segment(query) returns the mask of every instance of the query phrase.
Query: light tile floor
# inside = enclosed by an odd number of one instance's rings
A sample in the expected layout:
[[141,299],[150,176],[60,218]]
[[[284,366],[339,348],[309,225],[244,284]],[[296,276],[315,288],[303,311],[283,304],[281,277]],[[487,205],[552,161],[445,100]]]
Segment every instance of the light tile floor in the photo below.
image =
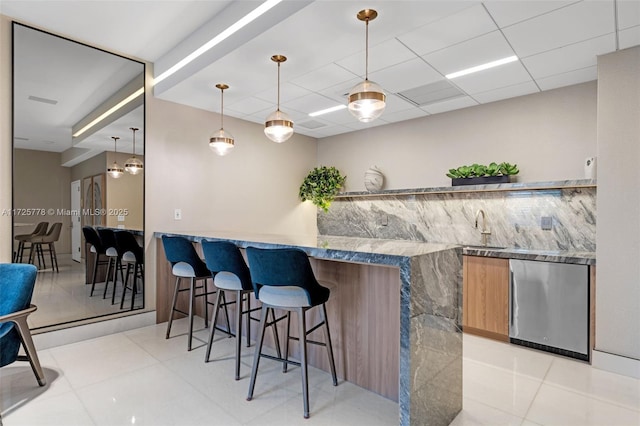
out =
[[[2,417],[5,426],[24,425],[277,425],[393,425],[398,423],[398,405],[393,402],[346,382],[333,387],[328,373],[312,368],[310,372],[311,419],[303,420],[299,369],[295,368],[286,374],[281,374],[281,365],[265,358],[261,363],[254,399],[246,401],[253,347],[243,348],[241,380],[233,381],[234,349],[233,340],[223,336],[216,337],[211,362],[204,364],[206,330],[197,331],[194,351],[187,352],[184,333],[165,341],[165,325],[161,324],[38,352],[48,380],[47,387],[39,388],[27,363],[15,363],[0,370],[0,389]],[[464,335],[464,409],[453,422],[454,426],[471,425],[607,425],[640,425],[640,381],[592,368],[587,364],[516,346]],[[185,332],[186,320],[176,321],[171,335]]]

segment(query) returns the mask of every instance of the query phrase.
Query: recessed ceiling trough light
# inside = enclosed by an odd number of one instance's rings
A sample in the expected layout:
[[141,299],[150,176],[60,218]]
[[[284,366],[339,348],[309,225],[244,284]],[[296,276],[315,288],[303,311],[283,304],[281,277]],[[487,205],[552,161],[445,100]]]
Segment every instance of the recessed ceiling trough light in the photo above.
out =
[[343,104],[328,108],[314,112],[307,114],[311,117],[314,117],[322,115],[340,110],[347,108],[347,106]]
[[27,99],[34,101],[48,104],[55,105],[59,102],[56,100],[44,98],[31,95],[27,97],[29,98]]
[[267,0],[255,9],[227,28],[216,36],[200,47],[154,79],[153,84],[157,84],[170,76],[212,48],[244,27],[275,6],[283,0]]
[[144,92],[144,87],[142,87],[136,91],[132,94],[108,110],[92,121],[88,124],[72,135],[72,137],[78,137],[90,128],[122,107],[128,103],[132,101]]
[[511,56],[505,58],[487,63],[466,69],[445,75],[446,79],[452,79],[473,73],[488,69],[509,63],[519,60],[517,56]]

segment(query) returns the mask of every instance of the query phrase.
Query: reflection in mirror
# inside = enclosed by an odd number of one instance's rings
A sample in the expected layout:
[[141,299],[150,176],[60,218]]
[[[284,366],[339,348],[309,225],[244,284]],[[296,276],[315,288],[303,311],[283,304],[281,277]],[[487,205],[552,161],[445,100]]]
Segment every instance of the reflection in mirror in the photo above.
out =
[[[34,329],[59,325],[143,308],[143,280],[138,272],[144,265],[140,255],[128,256],[124,252],[132,247],[119,247],[113,238],[103,236],[103,240],[115,249],[107,252],[88,243],[83,234],[83,227],[131,232],[139,244],[143,245],[144,191],[144,173],[133,175],[126,172],[116,179],[105,173],[114,160],[123,165],[133,154],[144,161],[144,64],[98,49],[19,24],[13,23],[13,206],[14,261],[33,263],[40,268],[32,301],[39,309],[29,317],[29,327]],[[134,153],[131,128],[138,128]],[[116,154],[113,143],[113,136],[119,137]]]

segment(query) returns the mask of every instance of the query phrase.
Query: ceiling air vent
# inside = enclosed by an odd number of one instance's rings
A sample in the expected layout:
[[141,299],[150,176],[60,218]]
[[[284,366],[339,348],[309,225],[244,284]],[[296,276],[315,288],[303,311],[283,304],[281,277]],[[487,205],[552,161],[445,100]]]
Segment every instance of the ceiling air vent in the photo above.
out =
[[328,125],[324,123],[319,121],[314,120],[310,120],[305,122],[299,123],[297,123],[298,126],[303,127],[309,129],[316,129],[327,126]]
[[464,96],[466,94],[445,80],[436,82],[410,89],[397,93],[402,98],[418,106],[424,106]]
[[28,98],[30,100],[43,103],[54,105],[55,105],[59,102],[56,100],[48,99],[30,95]]

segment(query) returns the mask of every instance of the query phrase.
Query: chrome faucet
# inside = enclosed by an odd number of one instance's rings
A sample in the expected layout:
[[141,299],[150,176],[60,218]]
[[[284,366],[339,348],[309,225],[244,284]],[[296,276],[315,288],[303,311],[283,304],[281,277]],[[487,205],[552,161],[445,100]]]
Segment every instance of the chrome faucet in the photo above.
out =
[[486,217],[485,213],[483,209],[478,209],[475,216],[475,226],[476,230],[478,228],[478,224],[479,216],[482,215],[482,227],[481,231],[482,245],[485,246],[487,245],[487,239],[488,237],[491,233],[489,229],[487,229],[486,224]]

